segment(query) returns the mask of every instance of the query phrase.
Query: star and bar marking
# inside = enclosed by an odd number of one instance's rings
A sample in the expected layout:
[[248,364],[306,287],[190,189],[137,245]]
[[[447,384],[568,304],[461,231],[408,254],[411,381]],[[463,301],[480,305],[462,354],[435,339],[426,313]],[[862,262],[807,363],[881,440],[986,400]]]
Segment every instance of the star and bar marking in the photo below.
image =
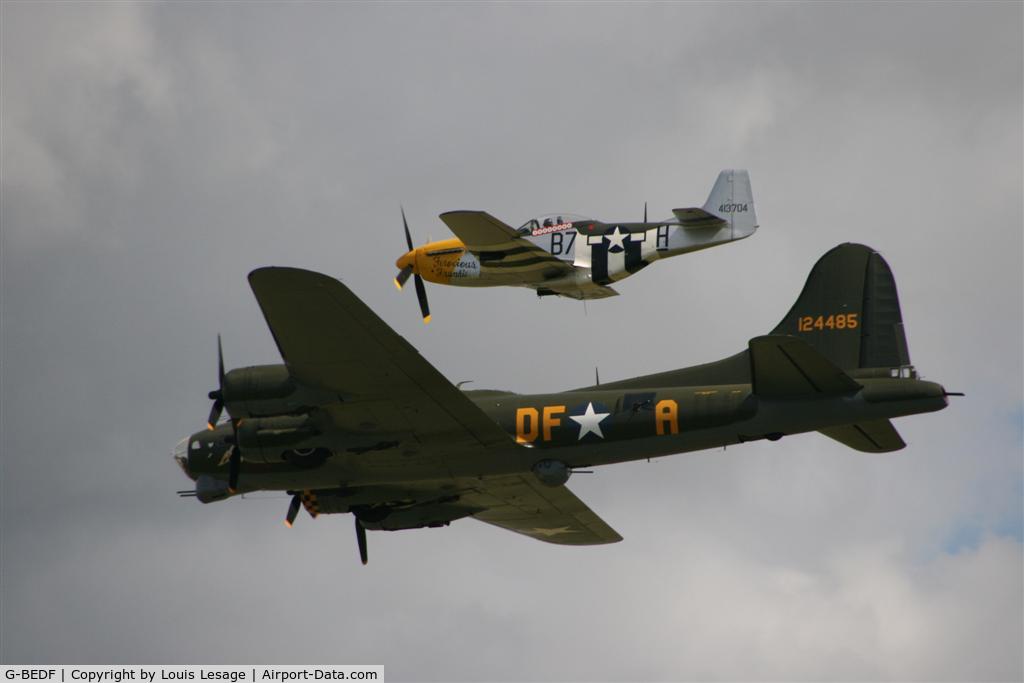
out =
[[608,240],[608,250],[615,253],[622,251],[625,247],[623,241],[629,239],[629,233],[624,231],[619,226],[615,226],[612,231],[611,231],[603,236]]
[[611,413],[597,413],[594,409],[593,402],[589,402],[585,411],[582,415],[571,415],[570,419],[578,423],[579,429],[578,440],[581,440],[588,434],[594,433],[597,437],[604,439],[604,435],[600,425],[601,421],[608,417]]
[[[554,439],[555,431],[564,425],[563,416],[576,423],[577,428],[576,439],[578,443],[590,435],[596,439],[607,439],[601,424],[611,415],[600,402],[588,401],[585,406],[579,405],[572,411],[576,414],[567,414],[567,405],[549,405],[540,407],[526,406],[517,408],[515,418],[515,439],[518,444],[531,444],[537,441],[549,442]],[[654,407],[654,431],[657,436],[679,434],[679,425],[678,402],[672,399],[662,399]]]

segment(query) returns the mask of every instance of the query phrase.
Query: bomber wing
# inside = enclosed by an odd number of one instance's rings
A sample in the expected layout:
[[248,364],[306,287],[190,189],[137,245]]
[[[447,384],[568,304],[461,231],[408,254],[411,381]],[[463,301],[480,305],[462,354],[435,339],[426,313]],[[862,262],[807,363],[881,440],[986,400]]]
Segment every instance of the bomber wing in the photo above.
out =
[[546,542],[567,545],[594,545],[618,542],[623,538],[600,518],[565,486],[550,487],[541,483],[530,474],[485,478],[474,493],[464,497],[466,502],[487,509],[474,515],[478,520]]
[[[307,509],[313,515],[350,512],[354,496],[364,502],[370,501],[387,505],[389,501],[400,500],[399,511],[407,517],[422,522],[459,519],[469,516],[489,524],[549,543],[568,545],[597,545],[621,541],[621,537],[591,510],[564,485],[555,487],[546,486],[529,473],[457,479],[450,487],[440,492],[437,481],[403,482],[399,485],[360,486],[357,493],[350,490],[343,496],[330,489],[306,491]],[[388,517],[380,521],[380,529],[411,528],[404,526],[389,526]]]
[[[456,461],[477,458],[483,448],[508,458],[519,458],[519,447],[503,430],[346,287],[332,277],[294,268],[269,267],[253,271],[248,279],[290,374],[297,382],[338,395],[338,401],[321,407],[339,429],[414,435],[418,449],[442,466],[439,476],[448,476],[447,468]],[[393,466],[412,465],[414,461],[396,453]],[[383,454],[375,462],[384,467],[387,457]]]
[[[342,423],[350,409],[379,421],[373,428],[407,433],[438,467],[434,478],[441,480],[480,467],[480,476],[463,490],[459,505],[483,510],[474,516],[486,522],[553,543],[582,545],[615,542],[622,538],[565,487],[545,487],[530,474],[490,475],[482,468],[491,466],[526,470],[531,460],[529,450],[519,445],[460,390],[453,385],[343,284],[323,274],[292,268],[269,267],[253,271],[248,279],[290,374],[297,382],[336,393],[338,403],[320,407]],[[390,459],[393,467],[405,470],[420,462],[403,453],[390,456],[381,451],[371,459],[381,467]]]

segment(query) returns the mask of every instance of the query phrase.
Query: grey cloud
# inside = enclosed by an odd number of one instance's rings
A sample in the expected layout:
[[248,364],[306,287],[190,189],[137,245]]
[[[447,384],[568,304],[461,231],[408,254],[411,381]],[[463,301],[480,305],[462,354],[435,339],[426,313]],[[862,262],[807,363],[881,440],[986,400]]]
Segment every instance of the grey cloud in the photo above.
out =
[[[0,459],[0,660],[13,661],[380,662],[394,679],[1020,679],[1023,359],[1021,7],[1013,4],[881,5],[175,5],[3,3],[2,153]],[[813,436],[615,467],[572,480],[575,491],[627,538],[615,547],[585,550],[548,547],[468,521],[443,530],[372,535],[370,571],[357,566],[348,520],[303,518],[288,534],[279,524],[287,501],[275,498],[201,506],[172,497],[185,482],[167,454],[175,441],[202,423],[215,370],[214,336],[223,332],[229,365],[274,361],[276,351],[244,280],[250,268],[273,263],[310,267],[341,277],[449,378],[529,392],[586,385],[598,364],[606,380],[711,360],[736,351],[783,316],[817,255],[844,240],[880,248],[896,273],[914,359],[925,374],[970,395],[939,414],[897,421],[910,447],[891,457],[865,457]],[[410,293],[396,294],[389,281],[402,243],[398,205],[404,203],[417,241],[445,236],[439,211],[481,207],[512,223],[551,209],[624,219],[702,202],[719,168],[750,167],[762,230],[746,242],[657,265],[622,285],[618,299],[588,304],[534,299],[528,291],[429,289],[436,322],[423,328]]]

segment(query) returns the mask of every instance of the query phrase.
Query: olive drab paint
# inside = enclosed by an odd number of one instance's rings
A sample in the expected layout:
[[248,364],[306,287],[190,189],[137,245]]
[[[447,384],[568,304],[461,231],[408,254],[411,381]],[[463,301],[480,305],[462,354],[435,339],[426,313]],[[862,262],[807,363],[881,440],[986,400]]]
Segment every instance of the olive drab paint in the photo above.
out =
[[[585,545],[615,542],[622,538],[563,485],[574,470],[815,432],[862,452],[883,453],[906,447],[890,419],[945,409],[952,394],[936,383],[919,379],[910,359],[894,278],[882,255],[863,245],[842,243],[815,263],[796,302],[770,334],[749,338],[746,349],[718,361],[546,395],[487,390],[463,391],[451,384],[344,285],[324,275],[296,269],[266,268],[251,272],[250,283],[286,364],[224,370],[221,361],[212,422],[224,408],[231,419],[183,438],[173,455],[196,489],[179,493],[208,503],[256,490],[288,491],[292,498],[285,521],[290,526],[301,508],[312,516],[353,513],[361,559],[366,559],[366,531],[444,526],[467,516],[550,543]],[[492,229],[479,229],[479,215],[451,219],[482,243],[494,237]],[[703,210],[677,209],[680,226],[723,220]],[[539,240],[566,231],[567,216],[537,227]],[[626,248],[635,233],[624,231],[600,234],[606,245]],[[730,228],[753,210],[732,193]],[[237,488],[229,486],[231,468],[237,466]],[[461,260],[467,254],[453,251],[440,256]]]

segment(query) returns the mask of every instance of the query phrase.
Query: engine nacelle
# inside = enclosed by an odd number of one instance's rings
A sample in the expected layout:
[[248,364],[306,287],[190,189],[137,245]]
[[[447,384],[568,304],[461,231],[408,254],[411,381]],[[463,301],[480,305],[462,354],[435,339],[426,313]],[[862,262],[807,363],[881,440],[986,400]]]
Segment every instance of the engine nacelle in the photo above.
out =
[[236,368],[225,374],[223,393],[228,413],[235,418],[266,417],[302,413],[322,404],[339,401],[337,392],[322,390],[295,382],[284,365],[277,364]]
[[286,454],[293,451],[300,453],[305,449],[311,449],[316,444],[310,441],[320,433],[309,415],[280,415],[273,417],[243,419],[238,427],[237,434],[238,444],[242,450],[244,460],[252,462],[259,461],[274,463],[288,458]]
[[233,369],[225,375],[223,393],[228,411],[234,418],[241,418],[282,414],[293,412],[299,407],[297,402],[288,399],[297,393],[297,387],[284,365],[264,365]]

